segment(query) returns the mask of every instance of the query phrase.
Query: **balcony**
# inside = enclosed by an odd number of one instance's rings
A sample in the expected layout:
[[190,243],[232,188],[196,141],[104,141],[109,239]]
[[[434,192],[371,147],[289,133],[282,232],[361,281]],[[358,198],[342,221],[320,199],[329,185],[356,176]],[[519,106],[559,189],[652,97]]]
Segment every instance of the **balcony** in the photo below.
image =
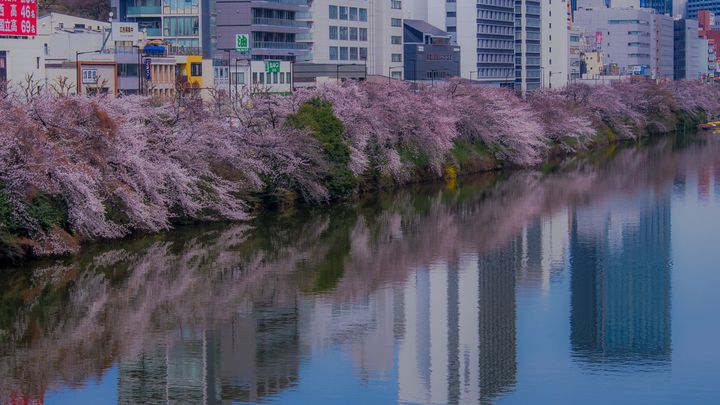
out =
[[286,27],[305,28],[309,28],[308,22],[304,21],[298,21],[289,19],[271,18],[267,18],[253,17],[252,21],[254,25],[260,25],[275,26]]
[[310,44],[305,43],[289,42],[280,42],[258,41],[253,41],[253,47],[256,49],[289,49],[304,50],[310,48]]
[[161,5],[155,6],[129,6],[127,9],[127,16],[131,16],[150,15],[161,14]]
[[311,21],[313,20],[312,13],[310,12],[296,12],[295,15],[295,19],[299,21]]

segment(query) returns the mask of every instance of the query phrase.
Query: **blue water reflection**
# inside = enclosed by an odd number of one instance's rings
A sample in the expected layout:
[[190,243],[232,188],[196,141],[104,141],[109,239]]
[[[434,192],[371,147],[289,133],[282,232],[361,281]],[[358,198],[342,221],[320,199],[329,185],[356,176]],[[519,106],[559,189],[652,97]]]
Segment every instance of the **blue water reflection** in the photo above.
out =
[[253,230],[245,226],[190,229],[170,235],[99,247],[80,257],[41,263],[0,277],[6,310],[0,325],[0,402],[43,401],[47,404],[104,403],[461,404],[512,403],[720,403],[720,324],[718,320],[720,273],[720,141],[702,138],[682,145],[673,140],[621,152],[611,160],[573,160],[556,173],[523,172],[468,180],[456,190],[425,186],[349,206],[314,212],[292,222],[261,221]]

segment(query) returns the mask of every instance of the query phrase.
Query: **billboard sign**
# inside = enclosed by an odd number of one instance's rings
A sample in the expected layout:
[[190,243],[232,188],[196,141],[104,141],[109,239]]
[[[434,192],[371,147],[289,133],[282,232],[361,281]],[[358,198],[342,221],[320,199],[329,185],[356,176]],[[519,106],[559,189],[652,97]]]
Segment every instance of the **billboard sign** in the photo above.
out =
[[112,41],[126,41],[137,42],[138,38],[138,23],[126,22],[113,22],[111,27],[112,37]]
[[98,73],[97,69],[91,68],[83,68],[82,71],[82,84],[97,84],[98,82]]
[[602,43],[603,37],[603,33],[601,32],[596,32],[595,37],[596,46],[598,46],[599,47]]
[[146,81],[150,81],[152,79],[151,72],[151,60],[150,58],[146,58],[144,61],[144,71],[145,79]]
[[247,34],[236,34],[235,39],[235,50],[240,53],[249,53],[250,51],[249,40],[249,35]]
[[276,60],[267,60],[269,61],[265,61],[265,71],[268,73],[279,73],[280,71],[280,65],[281,67],[280,61]]
[[36,0],[0,0],[0,36],[37,36],[37,5]]

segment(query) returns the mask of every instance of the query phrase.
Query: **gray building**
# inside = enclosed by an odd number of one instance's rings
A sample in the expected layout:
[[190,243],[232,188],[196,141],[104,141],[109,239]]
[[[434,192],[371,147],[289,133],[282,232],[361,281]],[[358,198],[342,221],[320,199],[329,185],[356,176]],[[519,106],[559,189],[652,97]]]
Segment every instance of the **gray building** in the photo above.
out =
[[674,53],[675,57],[674,74],[674,80],[695,80],[702,79],[708,72],[708,44],[707,39],[700,38],[698,32],[698,21],[690,19],[679,19],[674,21],[675,32],[674,43]]
[[657,14],[654,9],[633,9],[629,8],[613,9],[603,8],[582,8],[575,11],[575,25],[578,29],[582,29],[590,35],[595,34],[598,41],[598,48],[602,53],[606,65],[616,64],[621,74],[630,74],[634,71],[642,70],[647,75],[654,78],[672,78],[674,73],[673,51],[674,39],[674,30],[673,21],[670,16]]
[[476,57],[476,74],[474,78],[484,84],[498,86],[513,86],[515,62],[515,22],[516,18],[514,10],[515,0],[477,0],[477,56],[472,51],[468,57]]
[[452,37],[448,33],[437,28],[424,21],[405,19],[404,24],[403,36],[404,50],[404,79],[413,81],[422,80],[442,80],[447,78],[460,76],[460,47],[452,44]]
[[527,91],[535,90],[541,86],[541,10],[540,1],[530,0],[515,0],[515,75],[515,90],[523,94]]

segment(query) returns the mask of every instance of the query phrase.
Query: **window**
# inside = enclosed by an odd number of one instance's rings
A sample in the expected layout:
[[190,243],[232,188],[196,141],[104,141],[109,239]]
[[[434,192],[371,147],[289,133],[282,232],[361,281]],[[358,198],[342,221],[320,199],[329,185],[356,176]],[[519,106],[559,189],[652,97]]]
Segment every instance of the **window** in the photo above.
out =
[[359,50],[359,59],[362,60],[366,60],[367,58],[367,48],[365,47],[360,47]]
[[334,46],[330,46],[332,47],[329,47],[329,59],[332,60],[338,60],[338,47]]
[[126,64],[120,63],[122,64],[118,64],[118,76],[121,77],[137,77],[138,73],[138,65],[133,63],[134,64]]
[[392,62],[398,62],[396,63],[402,62],[402,54],[392,54],[391,57]]
[[253,74],[252,72],[252,77],[253,83],[257,83],[258,81],[258,77],[256,72],[254,72]]
[[360,28],[359,31],[359,40],[362,41],[367,41],[368,39],[368,32],[367,28]]
[[391,26],[394,27],[401,27],[402,25],[402,20],[398,18],[391,18]]
[[278,72],[273,72],[273,83],[276,84],[278,83]]
[[286,72],[286,81],[288,84],[292,84],[292,77],[290,72]]
[[401,44],[402,40],[401,36],[391,36],[391,44],[393,44],[398,45],[396,44]]
[[284,84],[285,82],[285,76],[282,72],[279,77],[280,79],[280,84]]
[[233,75],[233,83],[235,83],[243,85],[245,84],[245,73],[243,72],[234,72]]
[[348,20],[348,7],[342,6],[340,6],[339,9],[339,19],[342,20]]
[[333,40],[337,40],[338,38],[338,27],[336,26],[329,26],[329,39]]
[[346,47],[341,47],[339,48],[340,54],[340,60],[348,60],[349,55],[348,52],[348,48]]
[[350,7],[349,10],[349,20],[353,21],[357,21],[358,19],[358,9],[355,7]]
[[342,40],[348,40],[348,27],[339,27],[339,39]]
[[402,2],[398,0],[392,0],[391,3],[391,8],[394,9],[401,9],[402,7]]
[[355,41],[359,40],[358,39],[358,28],[354,27],[350,27],[349,35],[349,39]]
[[38,69],[39,71],[40,67],[40,57],[36,57],[36,69]]
[[259,72],[259,82],[260,84],[264,84],[265,82],[265,75],[262,71],[260,74]]
[[199,35],[199,17],[164,17],[164,36],[195,36]]
[[200,63],[191,63],[191,76],[202,76],[202,64]]
[[337,19],[338,17],[338,7],[333,5],[330,5],[329,8],[329,18],[332,19]]
[[447,12],[446,15],[446,17],[451,18],[455,18],[456,16],[456,12]]
[[402,72],[398,71],[393,71],[391,74],[392,78],[394,79],[401,80],[402,78]]
[[358,60],[358,48],[354,47],[350,47],[352,48],[349,48],[350,54],[350,60]]
[[363,8],[360,8],[359,11],[359,21],[363,21],[364,22],[368,21],[368,18],[367,9]]

